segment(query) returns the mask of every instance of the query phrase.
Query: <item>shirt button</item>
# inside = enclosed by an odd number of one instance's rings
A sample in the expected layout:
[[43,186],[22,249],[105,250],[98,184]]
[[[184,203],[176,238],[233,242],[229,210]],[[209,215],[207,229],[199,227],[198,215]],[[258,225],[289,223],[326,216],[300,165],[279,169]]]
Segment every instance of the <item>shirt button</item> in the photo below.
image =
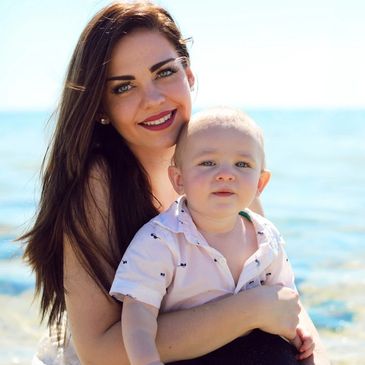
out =
[[223,257],[218,257],[214,259],[214,261],[220,263],[220,264],[224,264],[226,261],[227,260]]

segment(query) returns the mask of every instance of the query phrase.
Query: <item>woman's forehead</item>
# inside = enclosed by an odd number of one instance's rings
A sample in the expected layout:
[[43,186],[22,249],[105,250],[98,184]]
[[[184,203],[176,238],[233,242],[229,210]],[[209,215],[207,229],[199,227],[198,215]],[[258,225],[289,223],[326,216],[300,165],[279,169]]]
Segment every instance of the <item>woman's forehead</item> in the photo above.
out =
[[161,61],[177,57],[177,51],[168,39],[163,34],[156,31],[144,29],[138,29],[125,36],[117,42],[113,50],[109,66],[109,73],[113,73],[119,71],[128,72],[140,67],[148,68]]

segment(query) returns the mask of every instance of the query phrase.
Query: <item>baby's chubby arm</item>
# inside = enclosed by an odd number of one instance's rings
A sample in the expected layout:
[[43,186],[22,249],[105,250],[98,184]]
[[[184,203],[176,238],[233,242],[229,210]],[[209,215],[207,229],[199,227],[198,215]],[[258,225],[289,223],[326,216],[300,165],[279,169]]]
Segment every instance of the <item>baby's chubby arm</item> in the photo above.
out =
[[297,359],[299,360],[303,360],[308,358],[313,354],[314,346],[314,340],[312,335],[306,328],[301,326],[300,322],[299,324],[296,331],[296,337],[290,341],[292,345],[294,345],[296,348],[298,352]]
[[151,305],[140,302],[128,296],[125,296],[123,302],[123,307],[121,319],[124,343],[131,365],[161,365],[162,363],[155,342],[157,330],[157,321],[158,309]]

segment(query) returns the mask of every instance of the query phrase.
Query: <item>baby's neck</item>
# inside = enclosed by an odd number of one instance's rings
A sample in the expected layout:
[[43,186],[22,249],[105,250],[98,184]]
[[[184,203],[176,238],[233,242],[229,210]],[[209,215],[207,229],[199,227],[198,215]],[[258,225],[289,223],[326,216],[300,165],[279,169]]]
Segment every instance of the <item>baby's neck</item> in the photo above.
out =
[[220,252],[225,258],[236,286],[246,261],[257,250],[258,245],[253,223],[237,214],[236,216],[235,223],[231,229],[219,231],[215,230],[214,231],[210,230],[206,231],[200,229],[200,231],[210,246]]
[[202,214],[191,207],[187,203],[191,216],[198,230],[203,233],[211,235],[225,235],[229,234],[236,228],[239,221],[239,216],[238,212],[230,215],[222,216],[214,216],[207,214]]
[[198,229],[207,241],[211,246],[215,246],[215,242],[228,242],[239,237],[241,240],[245,233],[244,225],[243,225],[241,217],[238,214],[232,217],[220,218],[216,220],[209,219],[205,220],[201,220],[196,223]]
[[[247,219],[242,217],[238,212],[230,216],[221,217],[213,217],[206,215],[202,215],[195,211],[190,210],[190,213],[195,224],[198,230],[203,236],[205,238],[209,245],[215,248],[224,254],[228,247],[242,247],[242,243],[245,247],[249,242],[249,251],[252,251],[253,248],[257,247],[257,243],[252,222]],[[229,249],[230,254],[233,253]]]

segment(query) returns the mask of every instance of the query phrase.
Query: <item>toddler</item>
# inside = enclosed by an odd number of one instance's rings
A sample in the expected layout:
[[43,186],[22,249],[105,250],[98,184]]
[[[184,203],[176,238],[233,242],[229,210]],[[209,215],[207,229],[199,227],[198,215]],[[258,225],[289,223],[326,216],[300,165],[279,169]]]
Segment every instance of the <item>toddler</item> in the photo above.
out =
[[[138,231],[127,250],[118,268],[110,294],[123,301],[122,328],[125,346],[132,365],[144,364],[161,364],[155,341],[157,326],[156,319],[159,311],[171,311],[194,306],[261,285],[281,284],[296,290],[293,272],[283,247],[284,243],[280,234],[271,222],[248,209],[253,200],[261,194],[270,179],[270,172],[266,169],[262,130],[245,114],[238,110],[227,108],[215,108],[195,115],[190,122],[183,127],[178,139],[172,165],[168,172],[173,187],[181,197],[167,210],[151,220]],[[299,322],[296,338],[291,341],[298,351],[298,359],[308,358],[313,353],[313,341]]]

